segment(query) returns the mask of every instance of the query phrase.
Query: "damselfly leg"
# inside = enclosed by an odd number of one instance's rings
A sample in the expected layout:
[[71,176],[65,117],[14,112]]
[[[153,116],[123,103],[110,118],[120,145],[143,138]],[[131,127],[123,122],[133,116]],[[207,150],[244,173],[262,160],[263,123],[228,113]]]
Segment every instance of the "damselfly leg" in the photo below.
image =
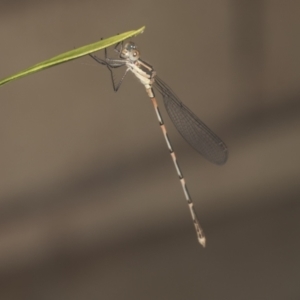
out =
[[120,54],[123,48],[123,45],[124,41],[120,41],[122,42],[118,42],[114,48],[114,51],[118,53],[119,54]]
[[[102,59],[93,54],[89,54],[90,58],[91,57],[97,62],[103,65],[107,66],[108,70],[110,71],[113,88],[114,91],[117,92],[121,85],[128,71],[128,69],[126,69],[126,70],[119,82],[116,82],[114,75],[114,73],[112,69],[115,69],[126,65],[126,60],[122,59],[116,59],[108,58],[107,55],[107,48],[104,49],[105,55],[105,59]],[[119,43],[115,46],[117,47],[120,43]],[[122,48],[123,42],[121,45],[121,50]]]

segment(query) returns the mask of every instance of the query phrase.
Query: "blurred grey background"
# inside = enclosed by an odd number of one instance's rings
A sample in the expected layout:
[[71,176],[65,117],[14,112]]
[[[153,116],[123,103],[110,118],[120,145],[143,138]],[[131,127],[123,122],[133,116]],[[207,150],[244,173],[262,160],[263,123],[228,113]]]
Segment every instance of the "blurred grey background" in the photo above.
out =
[[171,124],[160,100],[161,110],[200,219],[207,236],[207,249],[199,247],[181,188],[152,107],[142,85],[130,74],[117,94],[113,92],[108,71],[88,57],[83,58],[25,77],[0,88],[0,167],[0,299],[248,299],[300,299],[300,244],[299,239],[300,153],[300,58],[300,1],[282,0],[247,1],[235,0],[193,1],[138,0],[118,1],[39,1],[35,0],[15,1],[2,0],[0,6],[1,78],[11,75],[34,64],[64,52],[122,32],[146,26],[145,33],[133,39],[140,47],[143,59],[151,63],[160,75],[198,116],[228,144],[230,160],[221,168],[208,162],[187,145]]

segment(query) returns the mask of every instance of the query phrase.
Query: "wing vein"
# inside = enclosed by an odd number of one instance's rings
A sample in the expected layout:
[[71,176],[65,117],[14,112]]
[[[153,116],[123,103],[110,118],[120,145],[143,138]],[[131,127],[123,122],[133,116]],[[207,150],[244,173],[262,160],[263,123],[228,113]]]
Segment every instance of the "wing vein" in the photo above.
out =
[[155,79],[154,87],[162,94],[166,110],[171,120],[176,128],[185,140],[197,151],[205,157],[205,158],[213,163],[221,165],[227,161],[228,155],[228,150],[226,144],[206,125],[185,105],[183,104],[169,86],[162,80],[156,76]]

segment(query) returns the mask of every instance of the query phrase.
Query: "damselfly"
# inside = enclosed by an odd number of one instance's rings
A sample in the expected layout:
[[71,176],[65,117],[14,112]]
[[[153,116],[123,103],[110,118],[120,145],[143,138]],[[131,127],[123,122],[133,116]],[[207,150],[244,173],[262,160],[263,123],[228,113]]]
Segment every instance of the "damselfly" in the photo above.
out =
[[[221,165],[226,162],[228,155],[228,151],[224,142],[214,133],[187,107],[183,104],[167,84],[157,76],[152,66],[140,59],[140,53],[135,43],[129,42],[123,45],[123,42],[116,45],[115,50],[119,56],[117,59],[107,57],[107,51],[105,48],[105,58],[102,59],[92,54],[89,54],[94,60],[103,65],[107,66],[110,72],[114,91],[118,91],[128,71],[131,71],[140,81],[145,87],[147,93],[153,104],[157,118],[166,142],[178,176],[189,208],[196,231],[199,243],[205,248],[206,240],[202,227],[201,227],[194,209],[194,205],[191,197],[189,193],[182,173],[179,167],[173,148],[170,141],[160,112],[157,103],[154,92],[153,85],[163,97],[166,110],[174,125],[185,140],[197,151],[207,159],[213,163]],[[119,83],[115,82],[113,74],[113,69],[118,68],[124,66],[127,68]]]

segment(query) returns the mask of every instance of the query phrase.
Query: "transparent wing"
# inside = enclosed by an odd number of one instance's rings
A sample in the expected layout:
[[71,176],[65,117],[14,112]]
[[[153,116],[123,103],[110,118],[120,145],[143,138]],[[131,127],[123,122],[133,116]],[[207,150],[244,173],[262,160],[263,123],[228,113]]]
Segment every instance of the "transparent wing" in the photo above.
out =
[[154,87],[162,94],[165,106],[170,118],[178,131],[189,144],[197,151],[205,157],[205,158],[213,163],[221,165],[225,163],[228,157],[228,149],[224,142],[203,123],[188,107],[183,104],[167,84],[163,82],[160,78],[156,76],[155,79]]

